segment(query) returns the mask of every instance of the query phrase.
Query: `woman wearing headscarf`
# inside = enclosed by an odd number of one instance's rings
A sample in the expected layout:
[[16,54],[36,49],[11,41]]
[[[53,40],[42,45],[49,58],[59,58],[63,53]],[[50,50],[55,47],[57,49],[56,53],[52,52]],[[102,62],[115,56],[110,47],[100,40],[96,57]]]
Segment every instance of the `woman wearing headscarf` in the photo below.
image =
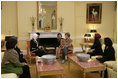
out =
[[45,55],[45,53],[43,49],[42,50],[42,46],[39,46],[39,44],[37,40],[38,39],[38,35],[37,34],[33,34],[32,38],[30,42],[30,50],[31,52],[36,54],[36,56],[42,57],[40,56]]
[[104,39],[105,47],[104,52],[102,56],[97,56],[97,58],[96,59],[100,61],[102,63],[104,63],[106,61],[112,61],[110,60],[115,61],[115,51],[112,45],[113,44],[110,38],[106,38]]
[[100,34],[96,33],[94,37],[94,43],[90,50],[89,50],[88,54],[90,54],[90,56],[100,55],[104,54],[103,53],[100,40],[101,36]]

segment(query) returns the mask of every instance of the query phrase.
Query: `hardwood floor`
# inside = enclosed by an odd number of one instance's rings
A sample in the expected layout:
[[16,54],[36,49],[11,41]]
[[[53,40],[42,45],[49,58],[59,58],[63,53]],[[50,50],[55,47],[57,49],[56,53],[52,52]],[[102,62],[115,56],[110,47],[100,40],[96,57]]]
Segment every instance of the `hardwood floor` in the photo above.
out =
[[[62,65],[63,69],[64,67],[64,74],[63,78],[82,78],[82,73],[75,65],[71,64],[71,70],[69,73],[68,68],[68,63],[67,62],[63,64]],[[30,67],[30,71],[32,79],[33,78],[37,78],[36,73],[36,67],[35,62],[33,62],[34,61],[33,59],[32,63],[33,64],[29,65]],[[97,72],[93,72],[91,73],[87,73],[86,79],[87,78],[100,78],[100,74]],[[43,76],[40,78],[57,78],[61,77],[57,75],[54,75],[50,76]],[[61,63],[61,61],[62,60],[58,59],[59,63]]]

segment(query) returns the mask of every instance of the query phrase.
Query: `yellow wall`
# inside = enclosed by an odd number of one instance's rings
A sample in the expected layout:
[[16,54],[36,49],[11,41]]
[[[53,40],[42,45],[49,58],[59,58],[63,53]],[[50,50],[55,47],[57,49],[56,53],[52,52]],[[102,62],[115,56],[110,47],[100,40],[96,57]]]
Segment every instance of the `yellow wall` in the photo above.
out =
[[[103,36],[101,37],[105,37],[107,36],[113,38],[116,36],[116,32],[114,32],[115,25],[115,21],[117,18],[115,19],[116,15],[115,14],[114,6],[114,2],[105,2],[107,1],[101,2],[96,1],[98,2],[83,1],[85,2],[79,1],[74,2],[72,1],[58,1],[57,4],[57,18],[63,17],[64,18],[63,29],[64,32],[70,32],[71,36],[71,37],[73,40],[74,47],[78,47],[80,42],[83,42],[83,39],[80,37],[83,37],[84,34],[89,32],[91,27],[94,25],[99,33]],[[14,2],[7,1],[3,2],[1,16],[1,26],[2,34],[10,34],[18,36],[19,39],[24,40],[19,42],[19,45],[21,49],[26,49],[26,39],[29,39],[29,34],[32,30],[32,26],[31,24],[30,17],[33,16],[37,18],[37,2],[35,1],[22,1]],[[87,3],[102,3],[102,23],[100,24],[86,24],[86,7]],[[59,32],[60,28],[59,22],[57,19],[57,30],[51,30],[54,32]],[[43,30],[38,30],[37,27],[37,20],[35,23],[35,31],[39,32],[43,32]]]
[[[76,31],[75,29],[76,33],[76,36],[77,38],[82,37],[84,37],[82,36],[86,33],[89,33],[91,28],[93,28],[93,26],[96,28],[97,32],[101,34],[102,38],[107,37],[109,37],[113,39],[114,38],[113,34],[114,36],[114,32],[113,32],[115,24],[115,19],[114,21],[115,15],[114,6],[114,2],[108,1],[101,2],[97,1],[92,1],[94,2],[90,1],[89,2],[87,1],[88,2],[84,1],[85,2],[80,1],[79,2],[75,2],[75,23],[76,21],[75,25]],[[102,13],[101,24],[86,24],[86,13],[87,3],[102,3]],[[75,46],[79,46],[79,43],[84,41],[83,40],[82,38],[82,40],[78,39],[80,40],[77,39],[76,44]]]
[[[71,1],[66,2],[68,1],[59,1],[57,4],[57,16],[58,18],[63,17],[64,19],[62,29],[63,27],[63,32],[70,32],[71,36],[71,38],[75,37],[75,28],[76,30],[75,26],[75,22],[74,24],[75,19],[74,12],[74,3],[75,2]],[[57,20],[58,31],[60,29],[59,25],[60,27],[59,22],[59,21]],[[75,41],[72,42],[75,43]]]
[[114,42],[117,43],[117,8],[115,8],[115,22],[114,35]]
[[10,34],[17,36],[17,32],[18,34],[17,29],[17,11],[16,13],[17,8],[17,4],[16,3],[18,2],[14,1],[10,2],[11,1],[4,1],[6,2],[2,2],[2,6],[1,15],[1,33],[7,35],[12,35]]
[[[18,37],[21,38],[29,38],[29,34],[32,30],[32,26],[30,18],[30,17],[34,16],[32,17],[38,17],[36,16],[37,14],[37,10],[36,12],[37,8],[36,9],[37,6],[35,1],[18,1],[17,4],[18,19]],[[35,26],[37,26],[36,24]]]

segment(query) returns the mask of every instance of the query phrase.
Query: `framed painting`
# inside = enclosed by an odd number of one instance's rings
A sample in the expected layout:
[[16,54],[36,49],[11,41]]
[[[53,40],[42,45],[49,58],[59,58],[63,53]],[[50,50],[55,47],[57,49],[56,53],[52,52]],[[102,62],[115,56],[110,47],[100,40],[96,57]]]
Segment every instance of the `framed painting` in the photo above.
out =
[[86,20],[87,24],[101,24],[102,10],[102,4],[100,3],[95,3],[93,4],[87,4],[87,16]]

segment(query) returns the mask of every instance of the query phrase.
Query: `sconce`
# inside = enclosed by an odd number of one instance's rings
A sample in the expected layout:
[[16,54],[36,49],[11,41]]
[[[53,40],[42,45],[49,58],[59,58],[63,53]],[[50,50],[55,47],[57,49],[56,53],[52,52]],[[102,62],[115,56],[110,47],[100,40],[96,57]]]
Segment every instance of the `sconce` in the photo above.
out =
[[39,15],[43,17],[46,13],[46,10],[41,8],[39,11]]
[[60,32],[63,32],[63,29],[62,29],[64,18],[60,17],[61,18],[58,18],[60,25]]
[[34,16],[30,17],[30,19],[32,23],[32,31],[34,31],[34,29],[36,17],[32,17]]

